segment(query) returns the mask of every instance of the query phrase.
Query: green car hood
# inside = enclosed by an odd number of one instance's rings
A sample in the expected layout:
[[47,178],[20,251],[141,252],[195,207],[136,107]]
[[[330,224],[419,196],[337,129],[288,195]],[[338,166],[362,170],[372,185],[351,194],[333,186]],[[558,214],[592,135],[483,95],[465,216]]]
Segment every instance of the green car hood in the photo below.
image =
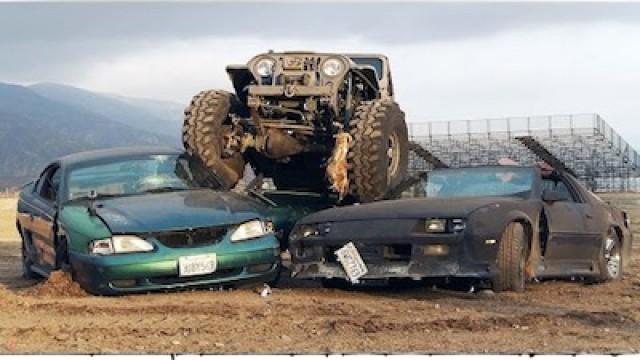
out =
[[96,200],[94,205],[97,215],[114,234],[156,232],[171,230],[235,224],[265,216],[265,206],[249,198],[230,192],[219,192],[211,190],[194,190],[155,194],[148,194],[101,200]]

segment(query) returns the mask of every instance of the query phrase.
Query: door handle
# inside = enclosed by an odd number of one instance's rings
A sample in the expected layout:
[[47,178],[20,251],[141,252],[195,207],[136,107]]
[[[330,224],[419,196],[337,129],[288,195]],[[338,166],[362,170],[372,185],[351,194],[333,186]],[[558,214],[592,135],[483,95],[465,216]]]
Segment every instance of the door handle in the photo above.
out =
[[590,213],[586,213],[585,216],[586,218],[591,219],[593,218],[593,215]]

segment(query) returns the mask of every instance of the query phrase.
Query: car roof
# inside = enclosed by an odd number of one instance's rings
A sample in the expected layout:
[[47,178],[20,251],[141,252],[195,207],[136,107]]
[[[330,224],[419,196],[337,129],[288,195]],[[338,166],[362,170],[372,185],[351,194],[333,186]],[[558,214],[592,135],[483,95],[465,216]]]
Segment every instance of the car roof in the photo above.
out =
[[112,159],[122,158],[130,156],[159,155],[165,155],[180,154],[184,151],[179,150],[179,149],[166,146],[136,146],[132,147],[121,147],[80,152],[64,156],[56,160],[61,166],[68,167],[105,160]]

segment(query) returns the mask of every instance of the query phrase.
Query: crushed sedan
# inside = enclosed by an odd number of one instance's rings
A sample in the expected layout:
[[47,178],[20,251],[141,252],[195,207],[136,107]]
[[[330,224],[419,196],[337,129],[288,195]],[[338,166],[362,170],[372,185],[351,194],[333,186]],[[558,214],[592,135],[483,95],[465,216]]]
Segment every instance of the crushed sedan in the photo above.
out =
[[219,179],[197,159],[177,150],[162,148],[127,148],[80,153],[61,158],[48,165],[37,180],[22,189],[18,203],[17,226],[22,237],[23,269],[26,278],[45,277],[56,269],[67,269],[82,288],[93,294],[113,294],[177,288],[274,281],[278,277],[280,264],[280,247],[269,212],[270,208],[257,198],[226,191],[216,191],[221,188]]
[[566,172],[535,166],[487,166],[479,167],[435,170],[408,180],[398,191],[394,200],[324,210],[302,218],[291,232],[290,249],[292,260],[292,277],[309,279],[321,279],[326,286],[399,278],[468,281],[478,288],[491,288],[497,291],[523,291],[527,280],[534,278],[576,276],[596,281],[617,280],[623,275],[623,267],[630,259],[632,238],[628,215],[602,201]]

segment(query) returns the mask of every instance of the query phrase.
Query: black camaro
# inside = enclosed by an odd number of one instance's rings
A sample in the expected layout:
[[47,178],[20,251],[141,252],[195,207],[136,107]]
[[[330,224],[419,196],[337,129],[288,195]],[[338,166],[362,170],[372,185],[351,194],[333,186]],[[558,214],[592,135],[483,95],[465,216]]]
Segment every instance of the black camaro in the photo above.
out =
[[549,277],[578,276],[595,281],[617,280],[622,276],[623,267],[630,258],[632,238],[628,215],[604,202],[567,173],[538,167],[500,166],[480,167],[436,170],[407,181],[394,200],[329,209],[307,216],[299,221],[290,236],[290,250],[292,258],[292,275],[297,278],[317,278],[332,286],[348,280],[352,283],[376,279],[407,278],[418,280],[428,278],[461,278],[498,291],[506,290],[523,291],[527,279]]

